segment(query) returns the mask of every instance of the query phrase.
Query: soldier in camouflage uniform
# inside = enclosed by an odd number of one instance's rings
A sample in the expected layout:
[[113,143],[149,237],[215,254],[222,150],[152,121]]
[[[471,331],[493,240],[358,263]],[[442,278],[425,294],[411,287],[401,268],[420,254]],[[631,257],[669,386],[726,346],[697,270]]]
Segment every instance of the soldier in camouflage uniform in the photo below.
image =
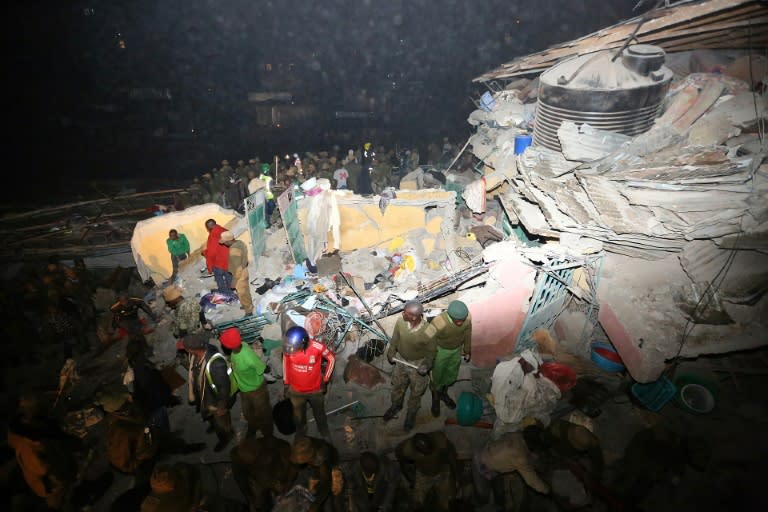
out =
[[173,334],[177,339],[200,331],[209,325],[206,319],[198,300],[192,299],[184,298],[180,288],[174,285],[167,288],[163,292],[163,296],[167,305],[173,310],[175,319],[174,323]]
[[403,441],[396,447],[396,456],[404,476],[412,486],[414,500],[418,507],[423,507],[430,491],[434,488],[437,499],[438,510],[448,511],[457,493],[459,470],[457,453],[455,447],[443,432],[436,431],[428,433],[419,433],[410,438]]
[[402,315],[396,322],[387,353],[387,358],[391,365],[396,363],[395,358],[398,354],[407,364],[397,362],[392,377],[391,406],[385,413],[383,418],[385,422],[390,420],[402,409],[405,393],[410,385],[411,390],[408,402],[408,408],[404,425],[404,430],[409,431],[414,427],[417,412],[420,406],[422,396],[425,392],[429,384],[429,373],[434,362],[436,351],[436,344],[434,339],[426,336],[425,331],[429,325],[423,317],[423,307],[418,301],[409,301],[405,305]]

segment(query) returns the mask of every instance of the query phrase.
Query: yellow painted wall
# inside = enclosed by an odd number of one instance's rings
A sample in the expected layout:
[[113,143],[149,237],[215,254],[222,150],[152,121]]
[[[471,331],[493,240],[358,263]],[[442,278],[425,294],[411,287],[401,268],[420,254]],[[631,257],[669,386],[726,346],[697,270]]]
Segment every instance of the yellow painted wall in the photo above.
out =
[[[340,233],[341,237],[340,250],[345,251],[377,246],[413,229],[425,228],[430,234],[439,234],[444,219],[439,215],[431,218],[429,223],[426,222],[426,205],[438,202],[438,208],[454,207],[454,197],[452,192],[432,189],[415,191],[397,190],[397,199],[391,201],[382,215],[378,203],[378,198],[365,199],[354,195],[355,203],[340,201],[339,208],[341,223]],[[302,226],[306,225],[307,208],[300,208],[299,219]],[[399,200],[423,201],[425,205],[410,205],[398,204]],[[329,247],[333,238],[329,233]]]

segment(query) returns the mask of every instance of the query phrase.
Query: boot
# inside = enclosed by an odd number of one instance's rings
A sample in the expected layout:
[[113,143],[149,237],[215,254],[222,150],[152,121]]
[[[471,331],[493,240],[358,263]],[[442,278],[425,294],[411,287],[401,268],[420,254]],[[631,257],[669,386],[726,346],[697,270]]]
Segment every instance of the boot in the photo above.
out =
[[436,390],[431,392],[432,396],[432,400],[431,411],[433,417],[438,417],[440,414],[440,399]]
[[439,395],[441,400],[445,403],[448,408],[452,410],[456,408],[456,404],[452,398],[450,397],[445,389],[444,389],[440,391]]
[[411,431],[415,425],[417,410],[408,410],[405,421],[403,427],[405,432]]
[[384,422],[387,422],[394,418],[397,413],[402,409],[402,406],[393,404],[390,407],[385,413],[383,417]]

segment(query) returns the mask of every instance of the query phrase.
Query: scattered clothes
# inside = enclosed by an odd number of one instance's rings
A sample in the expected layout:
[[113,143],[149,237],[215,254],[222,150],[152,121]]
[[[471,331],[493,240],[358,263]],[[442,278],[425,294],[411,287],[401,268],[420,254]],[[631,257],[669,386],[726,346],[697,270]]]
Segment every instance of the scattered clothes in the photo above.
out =
[[204,311],[208,311],[215,308],[219,304],[230,304],[238,300],[236,295],[232,293],[228,293],[219,291],[210,292],[202,296],[200,300],[200,304]]
[[379,204],[379,208],[383,216],[385,212],[386,208],[392,199],[396,199],[397,195],[395,189],[392,187],[387,187],[381,192],[380,197]]

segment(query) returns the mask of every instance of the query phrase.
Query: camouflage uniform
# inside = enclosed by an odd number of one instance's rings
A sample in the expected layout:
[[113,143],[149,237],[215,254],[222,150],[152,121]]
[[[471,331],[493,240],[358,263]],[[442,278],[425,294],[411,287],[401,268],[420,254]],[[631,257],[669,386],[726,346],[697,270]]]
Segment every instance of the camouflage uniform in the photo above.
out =
[[194,333],[199,332],[202,328],[200,319],[201,307],[197,300],[184,297],[175,310],[175,323],[173,333],[175,337],[182,337]]
[[413,437],[404,440],[396,448],[396,456],[403,472],[407,479],[413,482],[413,496],[417,506],[423,506],[431,489],[435,488],[437,499],[437,504],[440,510],[448,511],[456,493],[456,480],[458,476],[458,461],[455,447],[443,432],[437,431],[421,435],[428,436],[432,445],[431,453],[423,453],[416,449]]
[[[424,336],[424,332],[429,324],[423,320],[417,328],[412,330],[403,318],[398,317],[387,353],[388,360],[398,355],[404,360],[418,367],[424,365],[429,369],[432,365],[435,357],[436,347],[435,341]],[[429,385],[429,374],[421,375],[415,368],[396,362],[392,378],[392,384],[391,399],[392,405],[402,407],[406,391],[411,386],[411,391],[408,401],[408,414],[415,415],[420,406],[421,398]]]

